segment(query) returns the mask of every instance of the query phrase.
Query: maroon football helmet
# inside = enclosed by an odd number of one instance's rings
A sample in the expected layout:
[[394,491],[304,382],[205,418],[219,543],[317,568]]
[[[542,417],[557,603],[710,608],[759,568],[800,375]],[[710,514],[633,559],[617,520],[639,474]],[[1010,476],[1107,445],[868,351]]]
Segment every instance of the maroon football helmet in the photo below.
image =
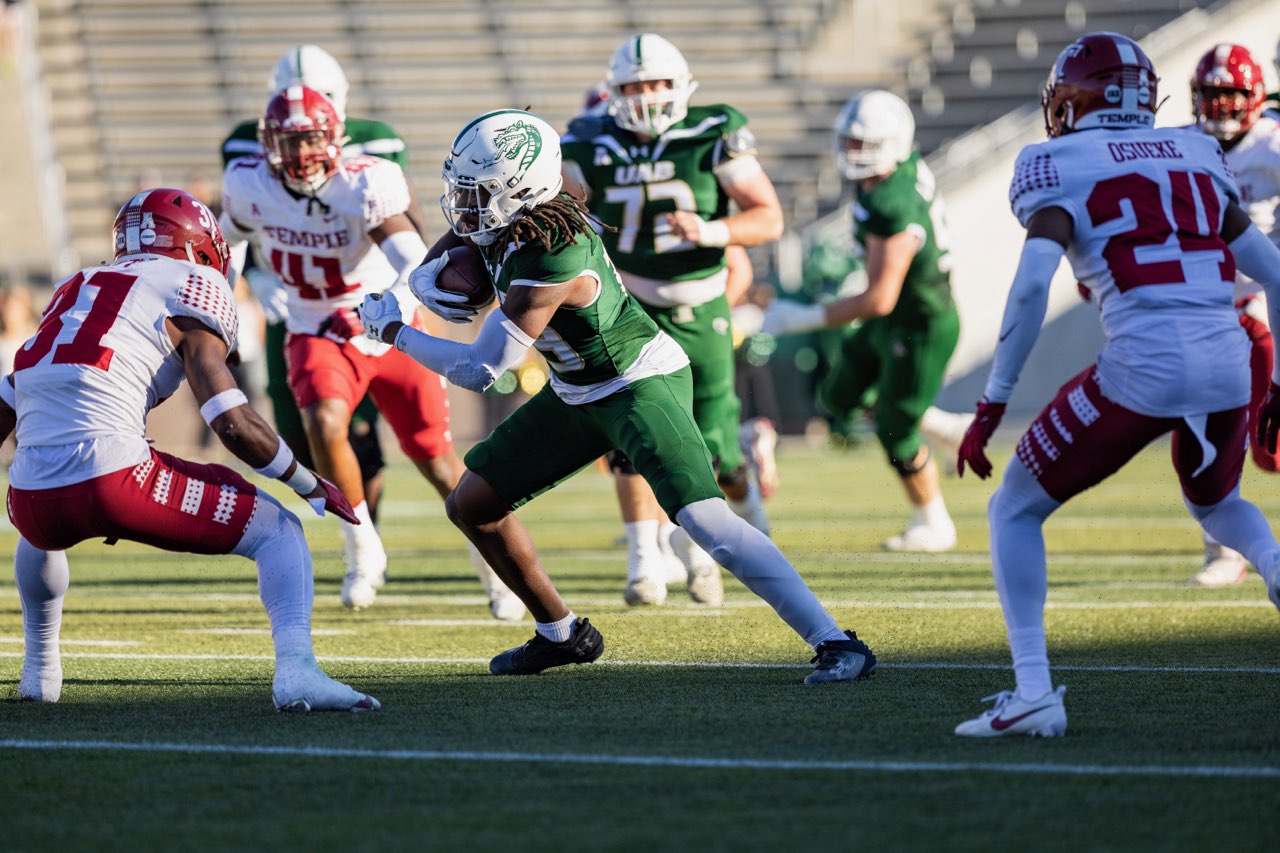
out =
[[208,207],[185,191],[177,189],[158,188],[139,192],[120,209],[113,225],[114,257],[118,259],[129,255],[156,254],[211,267],[226,276],[230,259],[230,251],[215,217]]
[[260,122],[258,131],[268,164],[288,188],[302,195],[313,195],[337,172],[345,133],[344,124],[333,104],[319,92],[299,84],[287,87],[272,98]]
[[1136,129],[1153,127],[1157,103],[1157,78],[1153,64],[1136,42],[1121,34],[1102,32],[1087,34],[1066,47],[1056,60],[1041,95],[1047,135],[1052,138],[1078,130],[1093,128]]
[[1206,52],[1200,60],[1191,79],[1193,115],[1197,126],[1203,131],[1226,143],[1247,133],[1261,114],[1266,96],[1262,69],[1246,48],[1235,44],[1221,43]]

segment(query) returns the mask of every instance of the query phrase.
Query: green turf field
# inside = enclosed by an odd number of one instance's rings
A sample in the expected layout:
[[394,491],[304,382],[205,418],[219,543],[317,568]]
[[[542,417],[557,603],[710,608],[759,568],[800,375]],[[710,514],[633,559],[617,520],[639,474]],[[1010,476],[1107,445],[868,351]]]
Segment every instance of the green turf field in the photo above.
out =
[[[1068,685],[1069,736],[1060,740],[962,741],[950,733],[957,722],[982,710],[979,699],[1013,684],[986,553],[985,503],[991,483],[947,480],[947,497],[962,533],[956,554],[926,558],[883,554],[876,545],[906,519],[898,487],[874,447],[832,454],[790,444],[781,453],[782,489],[770,504],[777,540],[840,619],[870,643],[882,661],[877,677],[854,685],[804,687],[809,650],[732,578],[724,609],[698,609],[677,589],[663,608],[630,611],[621,604],[624,558],[610,480],[591,471],[520,512],[571,606],[600,626],[608,645],[601,663],[522,679],[488,676],[487,658],[530,637],[533,626],[493,623],[460,544],[433,493],[402,465],[393,470],[383,527],[391,558],[390,581],[373,608],[353,615],[339,606],[340,538],[333,521],[307,521],[317,569],[316,648],[327,671],[380,698],[383,710],[367,715],[277,715],[270,702],[271,648],[250,562],[239,559],[172,555],[131,545],[84,544],[74,551],[63,631],[65,687],[56,706],[15,703],[22,644],[19,602],[9,571],[0,587],[0,697],[0,807],[6,849],[584,849],[1275,850],[1280,832],[1280,619],[1256,575],[1239,588],[1203,592],[1182,585],[1199,564],[1199,534],[1185,514],[1163,444],[1051,520],[1048,629],[1056,679]],[[1280,491],[1251,468],[1244,489],[1273,519],[1280,515]],[[0,545],[9,554],[16,534],[6,531]]]

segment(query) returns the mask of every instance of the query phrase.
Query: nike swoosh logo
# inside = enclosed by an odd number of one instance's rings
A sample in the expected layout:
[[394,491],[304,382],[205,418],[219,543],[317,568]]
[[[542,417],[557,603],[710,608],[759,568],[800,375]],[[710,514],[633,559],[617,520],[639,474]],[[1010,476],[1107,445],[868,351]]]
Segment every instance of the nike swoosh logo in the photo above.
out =
[[1004,331],[1000,334],[998,338],[998,342],[1002,342],[1011,334],[1013,330],[1017,327],[1018,323],[1016,323],[1008,329]]
[[994,730],[1002,731],[1022,720],[1041,711],[1051,707],[1051,705],[1046,705],[1031,710],[1012,718],[1003,718],[997,717],[992,719],[991,726]]

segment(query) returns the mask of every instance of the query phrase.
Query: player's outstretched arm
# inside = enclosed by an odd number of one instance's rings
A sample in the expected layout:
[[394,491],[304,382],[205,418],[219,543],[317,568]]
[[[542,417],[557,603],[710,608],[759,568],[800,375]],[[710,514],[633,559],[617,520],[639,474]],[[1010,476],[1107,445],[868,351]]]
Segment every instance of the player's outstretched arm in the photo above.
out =
[[997,428],[1022,369],[1038,337],[1047,309],[1050,284],[1071,239],[1073,221],[1061,207],[1049,207],[1036,212],[1028,222],[1026,239],[1007,300],[992,367],[983,397],[978,403],[975,419],[967,430],[958,454],[957,471],[963,475],[966,465],[984,480],[993,468],[984,450]]
[[172,317],[165,322],[171,339],[183,359],[185,375],[205,419],[228,450],[262,475],[281,480],[307,501],[321,515],[327,510],[353,523],[359,523],[347,499],[332,485],[298,463],[285,443],[264,419],[251,408],[226,364],[228,353],[226,342],[200,321],[187,317]]
[[[1232,252],[1239,270],[1264,288],[1273,347],[1280,344],[1280,250],[1254,225],[1245,211],[1233,202],[1226,209],[1221,233]],[[1280,362],[1273,362],[1270,388],[1258,411],[1256,440],[1271,453],[1275,453],[1280,435]]]
[[395,304],[395,295],[388,293],[367,295],[359,311],[369,337],[390,344],[460,387],[483,393],[505,371],[519,365],[538,336],[545,330],[556,310],[563,305],[576,306],[585,304],[594,297],[595,278],[582,276],[562,284],[533,287],[519,286],[511,288],[503,305],[489,314],[472,344],[464,344],[439,338],[405,325],[399,318],[400,307]]

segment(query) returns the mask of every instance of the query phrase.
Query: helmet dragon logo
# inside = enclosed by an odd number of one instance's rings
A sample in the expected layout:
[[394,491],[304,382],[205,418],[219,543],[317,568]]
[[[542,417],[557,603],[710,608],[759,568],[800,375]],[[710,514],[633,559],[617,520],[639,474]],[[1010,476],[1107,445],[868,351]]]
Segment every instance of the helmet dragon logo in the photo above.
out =
[[519,119],[513,124],[499,130],[494,139],[494,162],[501,159],[512,160],[519,159],[516,180],[518,180],[538,157],[543,145],[541,134],[536,127]]

